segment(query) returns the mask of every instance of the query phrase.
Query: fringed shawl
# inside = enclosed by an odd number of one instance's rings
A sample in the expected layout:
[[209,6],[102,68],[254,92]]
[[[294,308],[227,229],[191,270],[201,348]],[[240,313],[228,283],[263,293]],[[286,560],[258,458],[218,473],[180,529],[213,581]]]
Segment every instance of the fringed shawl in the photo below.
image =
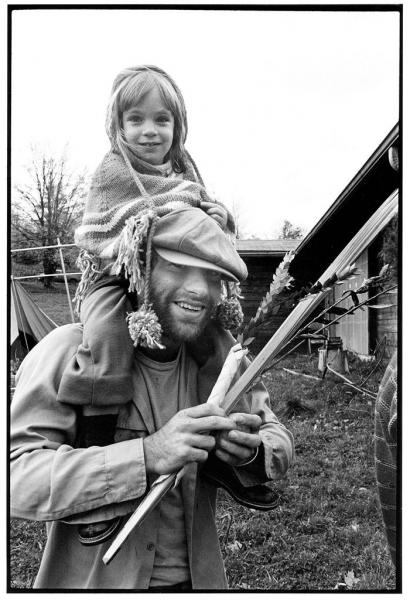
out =
[[[202,202],[218,202],[209,195],[192,160],[187,159],[188,168],[181,178],[165,178],[157,168],[138,160],[138,170],[136,174],[137,183],[121,154],[111,150],[106,155],[94,174],[85,208],[82,224],[75,232],[75,243],[93,257],[105,259],[108,263],[117,260],[122,233],[129,217],[138,217],[153,210],[159,217],[187,204],[199,208]],[[234,232],[234,220],[228,212],[228,231]]]

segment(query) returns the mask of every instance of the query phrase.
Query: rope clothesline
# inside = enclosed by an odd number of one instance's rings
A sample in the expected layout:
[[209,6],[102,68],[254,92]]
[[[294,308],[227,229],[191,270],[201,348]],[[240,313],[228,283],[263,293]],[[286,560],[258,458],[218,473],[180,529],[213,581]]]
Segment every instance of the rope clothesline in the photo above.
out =
[[13,253],[38,250],[44,250],[48,249],[59,248],[76,247],[76,244],[72,243],[70,244],[61,244],[45,246],[27,248],[11,249],[10,252]]
[[54,273],[46,274],[42,273],[34,275],[22,276],[16,277],[12,275],[10,277],[12,283],[18,280],[41,279],[49,277],[63,277],[71,319],[74,324],[75,318],[68,283],[68,278],[74,276],[81,276],[81,272],[74,272],[66,273],[62,250],[64,248],[76,247],[75,243],[67,244],[61,244],[59,238],[57,238],[57,244],[53,245],[37,247],[13,249],[10,250],[11,253],[27,252],[37,250],[58,249],[61,263],[61,273]]

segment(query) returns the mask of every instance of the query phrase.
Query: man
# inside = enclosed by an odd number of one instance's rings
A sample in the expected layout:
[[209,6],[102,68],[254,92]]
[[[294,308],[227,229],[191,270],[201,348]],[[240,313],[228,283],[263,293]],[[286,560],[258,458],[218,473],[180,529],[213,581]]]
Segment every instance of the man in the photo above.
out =
[[[68,403],[57,401],[59,386],[63,373],[81,341],[81,325],[67,325],[54,331],[41,341],[28,356],[21,367],[12,406],[11,465],[12,514],[16,517],[47,521],[48,538],[35,587],[54,589],[154,589],[158,590],[223,589],[227,586],[215,523],[216,488],[202,473],[202,465],[218,458],[245,487],[282,477],[293,458],[293,437],[279,422],[270,409],[266,391],[260,383],[242,400],[237,412],[228,417],[222,409],[205,403],[230,348],[234,343],[233,337],[211,318],[220,299],[221,279],[242,280],[246,275],[246,267],[219,226],[200,209],[182,208],[159,219],[153,240],[154,256],[151,263],[150,299],[162,326],[161,349],[138,348],[135,353],[133,400],[119,408],[114,444],[84,448],[75,447],[81,425],[78,409]],[[92,546],[82,546],[77,536],[78,525],[130,515],[158,475],[177,471],[184,466],[188,467],[180,484],[170,492],[126,541],[118,554],[107,567],[101,562],[110,542]]]

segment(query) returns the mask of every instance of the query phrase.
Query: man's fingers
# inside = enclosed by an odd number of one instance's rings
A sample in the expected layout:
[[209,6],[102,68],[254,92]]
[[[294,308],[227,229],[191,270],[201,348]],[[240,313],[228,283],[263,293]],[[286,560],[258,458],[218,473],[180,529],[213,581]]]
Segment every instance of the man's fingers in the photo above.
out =
[[245,447],[236,447],[231,449],[235,451],[226,450],[222,448],[218,448],[215,452],[216,456],[223,461],[233,466],[239,465],[242,463],[246,462],[252,458],[254,454],[254,450],[248,449],[243,448]]
[[213,449],[215,445],[215,438],[212,436],[204,434],[193,434],[189,439],[190,445],[196,448],[203,449],[209,451]]
[[225,411],[221,408],[210,403],[204,403],[196,406],[185,409],[181,412],[185,414],[190,417],[197,418],[215,415],[219,416],[226,417]]
[[190,424],[190,428],[192,432],[206,432],[210,431],[231,430],[236,426],[228,417],[224,417],[218,416],[212,415],[214,416],[201,417],[203,418],[192,419]]
[[215,451],[215,455],[221,460],[229,464],[234,466],[236,463],[240,462],[237,457],[235,457],[231,454],[219,448]]
[[205,450],[200,449],[196,448],[191,448],[191,449],[188,462],[195,462],[200,463],[205,462],[208,458],[208,452]]
[[229,444],[228,440],[236,444],[250,448],[257,448],[261,443],[261,439],[259,435],[240,431],[234,430],[227,433],[227,438],[221,438],[220,443],[222,446],[225,442]]
[[230,417],[238,426],[239,429],[245,428],[244,429],[248,428],[254,431],[258,431],[262,424],[262,420],[259,416],[255,414],[241,413],[231,413]]

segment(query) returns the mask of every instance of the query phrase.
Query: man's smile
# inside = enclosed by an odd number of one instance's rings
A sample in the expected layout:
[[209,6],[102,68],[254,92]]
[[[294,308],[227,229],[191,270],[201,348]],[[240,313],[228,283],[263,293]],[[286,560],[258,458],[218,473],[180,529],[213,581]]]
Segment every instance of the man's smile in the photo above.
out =
[[183,301],[175,301],[174,304],[175,304],[181,309],[185,312],[185,311],[192,315],[198,315],[202,313],[205,309],[205,306],[201,303],[195,303]]

